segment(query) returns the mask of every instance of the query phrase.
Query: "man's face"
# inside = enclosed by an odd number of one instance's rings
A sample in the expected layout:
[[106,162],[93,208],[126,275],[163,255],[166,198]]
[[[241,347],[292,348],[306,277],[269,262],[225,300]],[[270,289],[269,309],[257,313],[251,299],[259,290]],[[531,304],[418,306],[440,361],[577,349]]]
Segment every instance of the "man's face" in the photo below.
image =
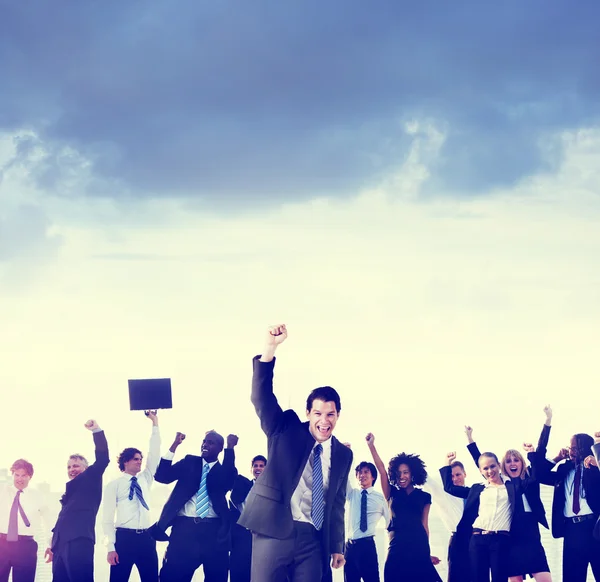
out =
[[362,467],[357,473],[356,471],[356,476],[360,486],[363,489],[367,489],[373,486],[374,480],[372,473],[368,467]]
[[252,472],[254,479],[257,479],[262,473],[266,466],[264,461],[260,460],[256,460],[252,465]]
[[76,458],[70,458],[68,461],[67,470],[69,479],[72,480],[87,469],[87,464],[83,460]]
[[570,460],[574,462],[577,462],[583,459],[582,454],[578,448],[577,438],[573,435],[570,440],[570,444],[568,448]]
[[223,439],[217,433],[209,432],[204,438],[201,449],[202,457],[205,461],[210,462],[216,461],[220,452],[222,451],[223,447]]
[[459,466],[452,467],[452,479],[453,485],[458,486],[465,486],[465,480],[466,474],[463,469]]
[[337,422],[339,414],[333,401],[326,402],[319,399],[313,400],[311,410],[307,410],[307,418],[309,422],[309,429],[314,439],[318,442],[322,443],[330,438]]
[[140,453],[136,453],[133,458],[128,461],[124,462],[124,472],[131,475],[137,475],[141,470],[142,463],[143,457]]
[[24,490],[28,486],[31,476],[23,469],[18,469],[13,472],[13,481],[14,485],[17,489]]

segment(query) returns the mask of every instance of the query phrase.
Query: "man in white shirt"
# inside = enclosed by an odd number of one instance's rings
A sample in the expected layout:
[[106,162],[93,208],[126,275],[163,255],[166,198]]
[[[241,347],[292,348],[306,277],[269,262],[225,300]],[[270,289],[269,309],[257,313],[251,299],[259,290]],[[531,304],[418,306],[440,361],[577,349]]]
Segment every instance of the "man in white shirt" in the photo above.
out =
[[349,506],[349,519],[347,523],[347,541],[345,553],[344,578],[345,582],[380,582],[378,559],[375,542],[376,525],[382,517],[387,525],[390,518],[390,512],[388,504],[382,494],[373,488],[378,476],[377,469],[373,463],[363,461],[356,466],[355,472],[360,488],[353,488],[349,478],[346,495]]
[[107,560],[111,566],[110,573],[110,582],[128,582],[134,564],[137,568],[142,582],[158,582],[158,560],[155,540],[150,536],[149,529],[151,524],[149,505],[151,488],[160,457],[160,436],[156,411],[150,411],[147,415],[152,422],[152,430],[145,470],[141,470],[143,455],[137,448],[125,448],[118,457],[119,468],[122,472],[122,476],[108,483],[105,488],[103,499],[103,528],[108,544]]
[[3,486],[0,490],[0,582],[7,582],[12,571],[13,582],[33,582],[35,578],[38,545],[34,538],[34,533],[40,520],[45,531],[47,540],[51,540],[49,511],[42,494],[27,487],[34,473],[33,465],[24,459],[19,459],[12,464],[11,471],[13,478],[13,484]]

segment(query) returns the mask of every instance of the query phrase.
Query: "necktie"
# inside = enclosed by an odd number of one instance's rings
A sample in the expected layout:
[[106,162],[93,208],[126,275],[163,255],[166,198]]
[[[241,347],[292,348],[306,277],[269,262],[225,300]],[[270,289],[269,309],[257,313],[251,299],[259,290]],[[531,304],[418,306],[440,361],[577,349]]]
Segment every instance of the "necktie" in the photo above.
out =
[[580,493],[582,473],[582,468],[581,464],[578,464],[575,473],[574,478],[573,499],[573,503],[572,508],[575,515],[578,515],[580,511]]
[[28,527],[31,525],[20,503],[20,496],[22,492],[21,490],[17,490],[10,512],[7,537],[7,541],[12,542],[18,541],[18,514],[20,513],[24,523]]
[[196,496],[196,513],[198,517],[203,518],[207,516],[210,508],[209,503],[209,498],[207,488],[207,477],[210,467],[208,463],[205,463],[203,469],[200,486]]
[[314,527],[318,530],[320,530],[323,524],[324,516],[324,499],[323,478],[321,458],[322,446],[320,443],[315,446],[313,454],[313,482],[312,499],[311,516]]
[[139,501],[142,506],[147,510],[149,510],[149,508],[143,497],[143,494],[140,486],[137,480],[137,477],[133,476],[130,481],[129,500],[132,500],[135,495]]
[[366,490],[363,490],[361,494],[361,501],[360,524],[360,529],[363,533],[367,531],[367,500],[368,494]]

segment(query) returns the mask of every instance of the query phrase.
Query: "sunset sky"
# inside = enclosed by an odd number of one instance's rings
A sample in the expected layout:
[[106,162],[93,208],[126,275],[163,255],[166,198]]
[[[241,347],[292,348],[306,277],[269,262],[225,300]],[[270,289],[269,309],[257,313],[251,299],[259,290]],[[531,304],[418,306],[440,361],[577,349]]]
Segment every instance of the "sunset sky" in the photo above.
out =
[[[75,3],[61,12],[42,0],[6,3],[0,23],[0,319],[1,467],[23,456],[35,464],[35,480],[64,488],[67,456],[75,451],[92,457],[92,438],[82,425],[92,417],[106,430],[112,458],[126,445],[146,449],[151,422],[128,410],[127,378],[172,377],[174,409],[159,413],[165,451],[177,429],[189,435],[180,453],[197,453],[205,430],[239,434],[239,470],[248,474],[250,457],[267,449],[250,400],[251,358],[261,350],[267,325],[286,322],[290,337],[277,354],[276,391],[281,403],[303,414],[306,395],[313,387],[329,383],[342,394],[342,411],[335,435],[352,443],[357,461],[367,457],[364,435],[372,430],[384,459],[402,450],[421,453],[434,471],[452,449],[465,459],[463,425],[472,424],[481,447],[499,452],[538,438],[547,402],[556,411],[550,452],[566,445],[570,433],[600,431],[597,394],[600,321],[600,76],[598,72],[600,4],[582,0],[575,9],[547,0],[489,2],[307,1],[294,3],[213,1]],[[116,476],[114,461],[105,474]]]

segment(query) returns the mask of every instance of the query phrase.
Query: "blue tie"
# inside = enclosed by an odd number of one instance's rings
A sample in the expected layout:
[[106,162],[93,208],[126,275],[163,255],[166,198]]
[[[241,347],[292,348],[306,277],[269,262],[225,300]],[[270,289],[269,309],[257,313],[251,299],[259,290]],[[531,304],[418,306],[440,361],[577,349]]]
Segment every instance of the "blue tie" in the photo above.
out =
[[142,491],[137,479],[134,475],[131,479],[129,495],[129,500],[133,500],[134,495],[136,496],[142,506],[147,510],[149,510],[149,508],[143,497]]
[[322,446],[321,444],[317,444],[314,448],[313,457],[313,482],[312,499],[311,516],[314,527],[318,530],[320,530],[323,524],[324,516],[324,499],[323,478],[321,458]]
[[367,531],[367,497],[368,493],[366,490],[362,490],[361,497],[361,501],[360,524],[360,529],[363,533]]
[[205,463],[203,469],[200,486],[196,496],[196,513],[198,517],[203,518],[207,516],[210,508],[209,503],[209,498],[207,488],[207,477],[210,467],[208,463]]

